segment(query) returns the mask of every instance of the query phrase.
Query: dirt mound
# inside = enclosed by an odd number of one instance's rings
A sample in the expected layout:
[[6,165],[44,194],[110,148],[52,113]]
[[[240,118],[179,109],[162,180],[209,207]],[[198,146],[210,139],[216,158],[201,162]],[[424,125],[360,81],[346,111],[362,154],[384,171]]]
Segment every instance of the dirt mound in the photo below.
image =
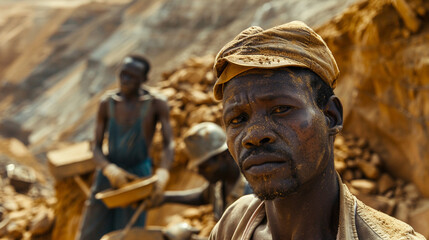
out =
[[385,0],[381,1],[362,1],[352,6],[341,15],[317,30],[324,37],[332,51],[339,65],[341,73],[336,92],[343,102],[346,115],[345,124],[345,130],[369,140],[371,147],[378,152],[385,162],[387,168],[394,175],[414,182],[425,196],[429,196],[429,189],[427,185],[429,178],[429,152],[426,148],[429,144],[429,96],[428,92],[429,80],[429,49],[427,45],[429,34],[429,2],[421,0]]
[[46,170],[27,149],[24,144],[15,139],[0,139],[0,238],[7,237],[6,239],[50,239],[50,230],[52,230],[54,219],[54,215],[53,208],[56,203],[53,190],[48,182],[52,181],[47,174]]

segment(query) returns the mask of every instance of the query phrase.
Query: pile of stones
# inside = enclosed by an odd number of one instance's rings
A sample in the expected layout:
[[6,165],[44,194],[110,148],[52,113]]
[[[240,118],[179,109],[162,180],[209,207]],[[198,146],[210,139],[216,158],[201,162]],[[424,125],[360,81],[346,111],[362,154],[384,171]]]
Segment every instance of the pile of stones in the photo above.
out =
[[406,222],[413,222],[417,221],[414,210],[429,207],[429,200],[422,197],[417,188],[413,183],[408,183],[401,179],[395,178],[385,170],[382,160],[377,153],[373,152],[365,139],[345,134],[336,137],[334,144],[335,164],[336,169],[342,177],[343,182],[348,186],[351,192],[368,205],[376,209],[386,213]]
[[42,186],[36,183],[26,191],[24,191],[11,182],[3,173],[0,179],[0,239],[48,239],[54,222],[54,214],[53,207],[56,201],[52,192],[50,192]]

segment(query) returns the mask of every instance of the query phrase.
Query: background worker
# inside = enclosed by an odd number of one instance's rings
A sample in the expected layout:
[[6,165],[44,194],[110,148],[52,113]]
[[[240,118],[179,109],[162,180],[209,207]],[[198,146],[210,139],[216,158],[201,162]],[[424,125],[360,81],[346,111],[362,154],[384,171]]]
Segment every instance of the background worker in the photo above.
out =
[[[141,88],[141,84],[146,82],[150,66],[148,61],[140,56],[133,55],[125,58],[119,72],[119,89],[106,95],[100,103],[96,119],[95,138],[94,159],[98,168],[96,172],[95,179],[90,198],[86,203],[86,209],[83,215],[80,228],[80,235],[78,234],[77,239],[86,240],[100,239],[103,235],[112,231],[124,228],[129,221],[136,209],[131,207],[108,209],[101,200],[95,199],[95,194],[109,188],[117,188],[139,177],[152,176],[153,163],[149,156],[149,151],[156,128],[157,123],[161,123],[161,128],[163,140],[163,156],[155,173],[158,177],[151,199],[153,205],[162,200],[162,194],[169,177],[169,169],[173,159],[174,146],[171,127],[169,121],[169,109],[166,101]],[[106,131],[108,135],[108,144],[109,152],[106,157],[101,150]],[[146,213],[142,213],[134,225],[139,226],[145,226]]]
[[184,140],[190,161],[187,168],[194,169],[209,182],[202,187],[189,190],[179,191],[165,191],[162,203],[179,203],[193,205],[202,205],[212,203],[214,214],[217,220],[221,217],[225,209],[238,198],[244,195],[252,192],[246,181],[240,173],[238,166],[235,163],[227,149],[225,131],[215,123],[205,122],[196,125],[191,128],[185,133]]

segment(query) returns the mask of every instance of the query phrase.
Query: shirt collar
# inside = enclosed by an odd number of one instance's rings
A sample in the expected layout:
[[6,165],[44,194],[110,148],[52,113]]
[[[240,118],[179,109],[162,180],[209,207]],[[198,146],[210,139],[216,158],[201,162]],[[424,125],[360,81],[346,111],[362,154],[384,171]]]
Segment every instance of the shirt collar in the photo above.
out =
[[339,218],[339,224],[337,236],[337,239],[352,240],[358,240],[358,238],[355,220],[356,211],[357,203],[355,198],[350,192],[345,184],[343,184],[341,178],[337,172],[339,188],[340,203]]

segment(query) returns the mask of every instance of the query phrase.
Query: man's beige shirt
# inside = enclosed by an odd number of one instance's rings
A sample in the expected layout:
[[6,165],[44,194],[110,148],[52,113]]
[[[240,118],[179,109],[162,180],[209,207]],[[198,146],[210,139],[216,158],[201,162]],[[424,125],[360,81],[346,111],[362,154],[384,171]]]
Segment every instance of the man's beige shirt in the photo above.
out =
[[[423,236],[415,232],[412,227],[405,223],[367,206],[350,193],[346,185],[342,183],[339,177],[340,193],[340,211],[338,232],[337,239],[344,240],[356,240],[360,239],[371,240],[375,239],[380,240],[402,240],[425,239]],[[258,226],[259,226],[266,216],[264,200],[263,202],[253,195],[247,195],[238,200],[226,210],[224,214],[211,233],[209,239],[247,240],[254,239],[253,235]],[[267,236],[262,239],[272,239],[272,236]]]

